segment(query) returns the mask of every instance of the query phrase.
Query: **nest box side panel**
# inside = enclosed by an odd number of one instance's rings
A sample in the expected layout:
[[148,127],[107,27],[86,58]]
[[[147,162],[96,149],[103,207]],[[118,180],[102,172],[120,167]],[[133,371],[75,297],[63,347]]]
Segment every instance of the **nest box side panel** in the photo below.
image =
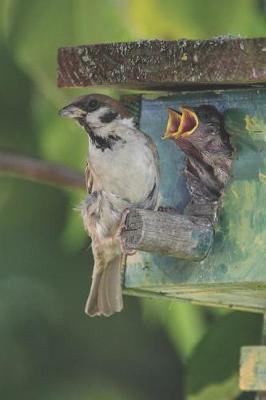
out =
[[158,293],[170,296],[208,304],[218,304],[250,309],[266,309],[266,252],[265,248],[266,238],[266,209],[265,205],[266,195],[266,89],[261,89],[194,92],[187,92],[156,98],[143,98],[140,119],[140,129],[149,134],[157,145],[160,157],[161,177],[160,204],[165,207],[176,207],[178,212],[182,212],[188,196],[183,172],[184,168],[184,155],[173,142],[160,140],[167,122],[167,107],[177,108],[183,105],[198,106],[202,104],[211,104],[224,114],[226,130],[235,149],[232,177],[223,199],[215,234],[214,244],[206,259],[200,262],[190,262],[156,254],[140,252],[133,256],[128,257],[128,264],[125,277],[125,288],[140,293]]

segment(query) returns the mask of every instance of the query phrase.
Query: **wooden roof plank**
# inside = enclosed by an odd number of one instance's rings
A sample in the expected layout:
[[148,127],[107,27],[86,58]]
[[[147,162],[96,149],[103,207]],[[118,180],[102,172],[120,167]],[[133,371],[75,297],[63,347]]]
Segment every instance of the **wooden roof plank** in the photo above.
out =
[[58,50],[58,87],[115,86],[130,89],[150,89],[167,90],[181,87],[190,88],[234,86],[255,85],[266,85],[266,38],[247,39],[236,37],[222,37],[203,41],[182,39],[177,41],[149,40],[125,43],[98,44],[73,47],[63,47]]

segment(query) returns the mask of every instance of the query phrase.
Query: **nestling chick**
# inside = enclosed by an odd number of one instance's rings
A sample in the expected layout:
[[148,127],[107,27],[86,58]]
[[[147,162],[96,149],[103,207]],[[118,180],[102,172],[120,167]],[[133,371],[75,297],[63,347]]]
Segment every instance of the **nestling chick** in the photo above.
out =
[[187,179],[187,186],[191,196],[190,203],[187,205],[186,212],[195,215],[203,215],[208,217],[215,221],[219,198],[223,194],[225,186],[229,180],[232,163],[232,156],[233,150],[230,144],[229,137],[224,128],[223,120],[222,116],[215,107],[207,105],[203,105],[198,107],[193,108],[186,106],[181,108],[179,112],[169,108],[169,116],[166,131],[163,138],[169,138],[174,140],[179,147],[187,155],[187,163],[185,172]]
[[119,237],[122,216],[125,210],[132,207],[155,209],[157,200],[159,185],[159,166],[156,148],[151,139],[136,128],[133,119],[121,103],[107,96],[97,94],[82,97],[60,110],[60,116],[72,118],[87,132],[89,141],[88,161],[85,173],[87,189],[90,194],[81,206],[81,211],[85,228],[92,240],[92,249],[94,257],[94,265],[91,289],[84,311],[90,316],[101,315],[109,316],[115,312],[119,312],[123,307],[121,279],[121,272],[122,252]]

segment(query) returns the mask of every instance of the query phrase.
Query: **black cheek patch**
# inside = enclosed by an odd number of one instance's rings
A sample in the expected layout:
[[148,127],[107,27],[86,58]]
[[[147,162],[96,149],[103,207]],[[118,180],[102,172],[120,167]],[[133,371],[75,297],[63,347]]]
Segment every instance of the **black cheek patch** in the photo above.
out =
[[107,149],[112,150],[116,143],[121,142],[119,143],[124,144],[127,142],[119,136],[114,134],[115,135],[108,135],[107,137],[103,137],[95,134],[92,129],[91,129],[86,125],[85,124],[85,128],[89,135],[92,142],[95,146],[95,147],[99,149],[103,152]]
[[108,112],[104,114],[104,115],[100,117],[100,121],[103,123],[109,123],[113,121],[118,115],[118,113],[112,111],[108,111]]

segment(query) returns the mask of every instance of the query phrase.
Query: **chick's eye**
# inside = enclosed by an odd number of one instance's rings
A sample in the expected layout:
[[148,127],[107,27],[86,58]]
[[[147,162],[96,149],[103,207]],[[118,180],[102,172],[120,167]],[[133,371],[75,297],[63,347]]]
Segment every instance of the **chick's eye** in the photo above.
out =
[[95,99],[93,99],[89,101],[88,106],[88,111],[90,112],[95,111],[99,106],[99,102]]

